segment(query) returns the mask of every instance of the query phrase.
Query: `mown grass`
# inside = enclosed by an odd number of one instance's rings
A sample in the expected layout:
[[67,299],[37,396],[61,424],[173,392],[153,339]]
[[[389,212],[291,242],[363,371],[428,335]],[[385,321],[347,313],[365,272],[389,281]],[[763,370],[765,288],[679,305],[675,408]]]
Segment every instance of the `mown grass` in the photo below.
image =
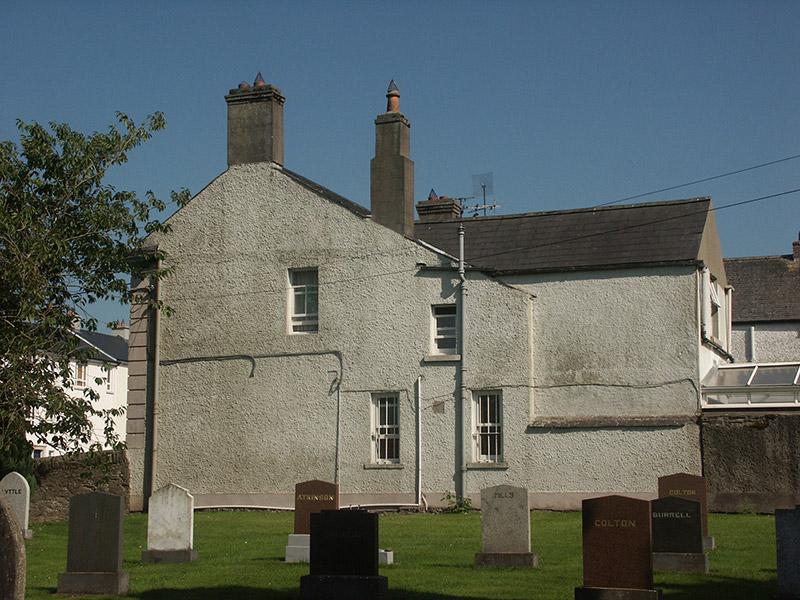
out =
[[[581,513],[533,512],[532,517],[532,549],[539,554],[539,569],[483,568],[474,567],[474,553],[480,551],[480,514],[387,514],[380,516],[380,544],[394,550],[395,564],[379,569],[388,579],[391,600],[520,599],[565,600],[574,598],[574,588],[582,584]],[[130,573],[130,592],[123,599],[152,600],[192,600],[231,599],[282,600],[299,597],[299,577],[308,573],[308,564],[286,564],[283,560],[285,546],[293,525],[292,513],[207,511],[195,514],[195,547],[199,553],[199,561],[184,565],[141,565],[141,553],[146,545],[146,515],[137,514],[126,517],[123,569]],[[710,575],[655,572],[656,587],[663,590],[663,598],[672,600],[769,599],[777,594],[774,517],[761,515],[715,515],[710,515],[710,527],[719,547],[710,554]],[[52,598],[56,591],[58,573],[66,571],[67,523],[34,524],[35,538],[26,542],[28,555],[27,600]],[[113,596],[88,596],[84,598],[109,598]]]

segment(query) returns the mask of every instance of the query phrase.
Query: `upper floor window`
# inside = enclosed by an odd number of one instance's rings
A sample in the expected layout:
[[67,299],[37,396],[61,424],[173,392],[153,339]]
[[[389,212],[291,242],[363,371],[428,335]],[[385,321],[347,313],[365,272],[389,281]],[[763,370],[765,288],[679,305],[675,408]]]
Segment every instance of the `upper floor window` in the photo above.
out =
[[290,286],[289,295],[290,316],[292,333],[318,333],[318,269],[301,269],[289,271]]
[[75,387],[86,387],[87,369],[87,365],[78,363],[75,370]]
[[433,326],[433,350],[434,354],[456,355],[457,351],[457,339],[456,335],[457,327],[456,321],[457,309],[455,304],[432,306]]
[[112,377],[113,371],[111,367],[104,367],[105,377],[106,391],[110,393],[113,392],[113,381]]

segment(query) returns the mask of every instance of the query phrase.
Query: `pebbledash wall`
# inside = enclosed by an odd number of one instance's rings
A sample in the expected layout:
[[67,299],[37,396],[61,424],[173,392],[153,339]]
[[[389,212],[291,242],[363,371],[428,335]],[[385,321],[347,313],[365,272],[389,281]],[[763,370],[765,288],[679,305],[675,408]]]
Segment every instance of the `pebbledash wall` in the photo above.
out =
[[[455,489],[454,470],[458,362],[444,356],[431,360],[431,306],[453,302],[458,277],[452,260],[320,196],[272,163],[232,166],[169,220],[173,232],[157,240],[175,274],[161,283],[161,299],[175,310],[171,317],[160,319],[157,396],[154,400],[155,437],[151,454],[144,433],[144,395],[131,394],[128,443],[131,463],[132,508],[142,506],[142,490],[172,482],[191,490],[199,507],[213,505],[292,506],[295,482],[317,478],[340,483],[343,503],[416,503],[416,461],[421,460],[425,495],[438,501],[444,492]],[[480,273],[470,273],[469,301],[481,310],[467,311],[469,388],[502,390],[506,422],[524,434],[531,404],[530,294],[494,282]],[[401,466],[371,464],[371,393],[400,393]],[[288,334],[288,269],[318,267],[319,281],[319,334]],[[472,490],[527,474],[529,466],[514,458],[509,468],[485,472],[469,486]],[[421,397],[421,455],[417,457],[417,397]],[[511,433],[505,450],[509,456],[522,456]],[[132,353],[140,332],[134,323]]]
[[[456,489],[458,362],[431,360],[431,305],[453,302],[457,280],[451,260],[319,196],[273,164],[232,166],[171,219],[172,234],[158,240],[176,274],[161,283],[161,299],[175,310],[173,316],[161,319],[152,490],[172,481],[193,491],[197,505],[292,506],[294,483],[315,478],[339,482],[344,503],[416,503],[417,460],[421,461],[423,493],[430,504],[439,504],[444,493]],[[650,270],[623,270],[508,279],[506,285],[470,271],[466,303],[467,385],[470,390],[500,390],[503,397],[504,465],[469,465],[466,490],[477,499],[481,488],[510,481],[530,489],[537,507],[575,508],[586,495],[615,491],[650,497],[656,492],[656,476],[678,471],[701,472],[700,437],[696,418],[699,352],[696,268],[672,267]],[[385,391],[400,392],[401,467],[371,464],[370,394]],[[319,334],[287,335],[287,270],[305,267],[319,268]],[[132,508],[141,507],[146,480],[144,436],[130,435]],[[416,399],[421,398],[421,454],[417,457]],[[469,413],[466,443],[472,444]],[[132,417],[144,411],[132,405]]]

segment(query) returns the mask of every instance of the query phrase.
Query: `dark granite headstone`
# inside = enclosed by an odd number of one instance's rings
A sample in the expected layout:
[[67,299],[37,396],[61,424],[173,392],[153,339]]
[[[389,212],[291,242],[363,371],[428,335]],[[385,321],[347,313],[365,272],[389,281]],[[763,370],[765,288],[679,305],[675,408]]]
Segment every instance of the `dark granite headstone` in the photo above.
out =
[[339,485],[319,480],[312,480],[296,484],[295,493],[294,534],[307,534],[311,533],[310,522],[310,515],[325,510],[339,510]]
[[651,508],[649,501],[613,495],[584,500],[582,504],[584,586],[575,590],[576,600],[604,598],[660,598],[660,592],[653,587]]
[[701,506],[699,502],[681,497],[673,496],[662,498],[652,501],[653,552],[668,552],[699,553],[703,552],[702,543],[702,527]]
[[129,575],[121,572],[123,535],[124,499],[120,496],[99,492],[95,492],[72,497],[70,501],[67,558],[67,572],[58,575],[58,594],[127,594]]
[[24,542],[20,526],[14,513],[13,507],[3,494],[0,494],[0,598],[11,600],[23,600],[25,595],[26,567],[26,558]]
[[310,516],[311,525],[310,574],[301,578],[301,597],[305,600],[320,600],[330,598],[366,598],[382,600],[388,596],[388,583],[386,577],[378,575],[378,515],[359,510],[346,510],[330,511],[326,510]]
[[659,498],[674,496],[682,497],[699,502],[701,506],[702,532],[703,536],[709,536],[708,521],[708,510],[707,483],[704,477],[685,473],[677,473],[671,475],[663,476],[658,478],[658,494]]
[[699,502],[678,496],[669,496],[652,501],[653,551],[654,568],[663,570],[708,572],[708,557],[703,551],[701,506]]
[[779,598],[800,598],[800,571],[797,566],[800,562],[800,505],[792,509],[775,509],[775,518],[777,563],[777,573]]

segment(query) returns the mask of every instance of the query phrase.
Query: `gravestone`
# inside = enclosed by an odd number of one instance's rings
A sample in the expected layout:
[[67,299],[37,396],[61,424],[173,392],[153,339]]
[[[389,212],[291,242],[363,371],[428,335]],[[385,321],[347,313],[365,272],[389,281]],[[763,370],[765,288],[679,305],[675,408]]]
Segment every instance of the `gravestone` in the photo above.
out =
[[707,483],[704,477],[685,473],[678,473],[658,478],[658,494],[659,498],[674,496],[682,497],[697,501],[701,504],[703,547],[706,551],[715,549],[715,539],[709,536],[708,519],[708,504]]
[[194,498],[186,489],[171,483],[153,493],[148,502],[148,521],[147,550],[142,552],[142,563],[187,563],[197,559],[198,553],[193,548],[193,532]]
[[30,489],[28,481],[19,472],[11,472],[0,480],[0,492],[4,495],[11,505],[20,527],[23,536],[26,540],[32,538],[33,532],[28,528],[29,522],[30,498]]
[[529,498],[527,489],[508,485],[501,485],[487,488],[481,490],[481,512],[482,552],[476,554],[476,566],[508,566],[532,568],[538,566],[538,555],[531,552],[530,513]]
[[122,558],[124,499],[120,496],[99,492],[88,493],[70,498],[67,558],[67,572],[58,575],[58,586],[57,590],[59,594],[107,594],[120,595],[128,593],[129,573],[122,573]]
[[702,509],[699,502],[676,496],[669,496],[652,501],[653,555],[653,565],[655,569],[677,571],[709,573],[708,555],[703,552],[702,519]]
[[306,600],[319,600],[331,598],[360,598],[382,600],[388,597],[388,582],[386,577],[378,575],[378,515],[359,510],[324,511],[310,515],[311,531],[310,574],[301,578],[301,599]]
[[26,567],[26,559],[25,546],[20,527],[11,504],[6,498],[4,494],[0,494],[0,598],[10,600],[23,600],[25,595]]
[[775,518],[777,563],[777,571],[779,598],[800,598],[800,570],[798,566],[800,562],[800,505],[792,509],[775,509]]
[[339,491],[338,484],[331,483],[319,480],[312,480],[295,484],[294,533],[289,535],[288,542],[285,551],[285,562],[308,562],[310,558],[310,515],[324,510],[339,510]]
[[575,588],[575,600],[648,600],[661,598],[660,590],[653,589],[651,509],[649,501],[613,495],[584,500],[582,504],[583,550],[583,587]]

